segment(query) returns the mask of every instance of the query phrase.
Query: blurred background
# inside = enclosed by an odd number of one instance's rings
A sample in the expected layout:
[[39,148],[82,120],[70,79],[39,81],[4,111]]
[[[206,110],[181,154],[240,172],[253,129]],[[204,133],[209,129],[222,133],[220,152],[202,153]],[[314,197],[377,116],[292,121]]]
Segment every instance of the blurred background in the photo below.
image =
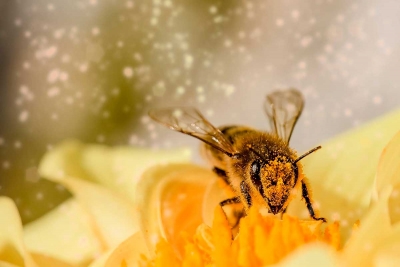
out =
[[266,94],[278,88],[296,87],[304,93],[306,100],[305,110],[294,132],[291,143],[296,150],[304,151],[337,134],[400,107],[400,35],[396,25],[400,25],[400,2],[393,0],[380,1],[370,0],[252,1],[174,0],[38,0],[34,1],[12,0],[0,0],[0,122],[0,195],[10,196],[17,202],[24,224],[35,219],[70,196],[63,187],[41,179],[37,173],[37,166],[43,154],[64,139],[75,138],[85,142],[158,148],[184,146],[198,147],[198,140],[178,134],[157,125],[146,116],[150,107],[171,106],[196,106],[214,124],[243,124],[267,130],[268,123],[262,107]]

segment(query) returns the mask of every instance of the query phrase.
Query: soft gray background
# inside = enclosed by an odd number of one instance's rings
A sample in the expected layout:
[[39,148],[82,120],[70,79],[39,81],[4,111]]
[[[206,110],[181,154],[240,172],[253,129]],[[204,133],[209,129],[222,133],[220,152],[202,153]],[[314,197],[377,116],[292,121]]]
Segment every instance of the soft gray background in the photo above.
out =
[[269,129],[262,107],[266,93],[279,88],[296,87],[304,93],[306,100],[305,110],[294,132],[291,145],[302,152],[337,134],[399,107],[400,25],[400,1],[348,1],[229,1],[145,0],[111,1],[89,0],[67,1],[60,0],[46,1],[0,0],[0,182],[0,194],[12,196],[19,206],[24,222],[32,220],[64,199],[69,195],[63,188],[44,181],[34,174],[42,154],[64,138],[72,138],[111,145],[130,145],[152,147],[171,147],[187,145],[197,148],[198,141],[169,131],[150,121],[146,114],[150,107],[188,105],[197,107],[216,125],[231,123],[244,124],[263,129]]

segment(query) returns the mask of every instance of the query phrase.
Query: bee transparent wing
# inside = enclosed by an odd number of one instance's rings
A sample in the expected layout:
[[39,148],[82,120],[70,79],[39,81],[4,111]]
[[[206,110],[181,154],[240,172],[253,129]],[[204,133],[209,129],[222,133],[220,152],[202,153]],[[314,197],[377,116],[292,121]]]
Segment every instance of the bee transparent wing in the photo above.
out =
[[304,101],[302,94],[298,90],[294,89],[288,89],[290,90],[277,91],[267,95],[264,105],[265,110],[267,114],[273,133],[288,143],[292,134],[295,125],[303,109]]
[[200,112],[193,108],[184,107],[182,108],[174,108],[154,109],[149,112],[149,116],[154,120],[166,126],[171,129],[197,138],[211,146],[230,156],[235,155],[236,152],[232,145],[220,130],[215,127],[202,116]]

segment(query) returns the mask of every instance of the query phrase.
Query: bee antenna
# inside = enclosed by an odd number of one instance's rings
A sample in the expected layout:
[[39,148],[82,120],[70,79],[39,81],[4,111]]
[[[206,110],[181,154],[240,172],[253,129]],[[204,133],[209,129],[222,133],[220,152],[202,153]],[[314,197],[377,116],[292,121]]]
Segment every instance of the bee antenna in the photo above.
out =
[[294,163],[296,163],[305,157],[318,150],[322,148],[321,146],[318,146],[305,153],[295,160]]

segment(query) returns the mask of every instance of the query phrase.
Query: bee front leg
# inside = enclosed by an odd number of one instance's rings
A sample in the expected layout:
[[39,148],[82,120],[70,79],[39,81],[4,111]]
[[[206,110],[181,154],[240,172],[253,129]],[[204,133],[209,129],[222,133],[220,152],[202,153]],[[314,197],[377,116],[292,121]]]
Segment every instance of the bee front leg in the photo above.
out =
[[232,204],[241,203],[240,197],[237,196],[232,198],[226,199],[220,202],[220,206],[223,207],[223,206]]
[[[234,221],[233,222],[231,221],[229,222],[232,228],[233,231],[238,227],[240,220],[245,214],[244,209],[239,210],[241,211],[234,210],[232,216],[234,217]],[[220,204],[221,208],[227,205],[241,203],[241,200],[239,196],[235,196],[237,197],[230,198],[220,202]],[[225,210],[224,211],[224,212],[228,220],[229,221],[228,216]]]
[[242,181],[240,184],[240,186],[241,192],[245,199],[247,204],[248,208],[250,208],[252,204],[251,196],[249,192],[249,188],[247,184],[246,185],[245,181]]
[[326,219],[322,217],[316,217],[312,205],[310,198],[310,196],[308,192],[307,186],[304,180],[302,180],[302,195],[306,203],[306,205],[311,217],[315,220],[321,220],[324,222],[326,222]]
[[282,212],[281,215],[281,219],[283,219],[283,215],[286,213],[287,209],[286,207]]

